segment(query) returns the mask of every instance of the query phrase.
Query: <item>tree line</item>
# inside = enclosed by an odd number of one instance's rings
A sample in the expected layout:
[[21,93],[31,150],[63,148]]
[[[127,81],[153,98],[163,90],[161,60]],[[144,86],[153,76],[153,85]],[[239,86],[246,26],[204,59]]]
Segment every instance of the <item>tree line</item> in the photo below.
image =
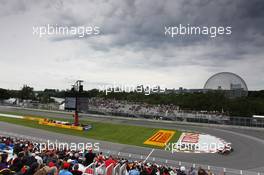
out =
[[[151,104],[157,104],[176,105],[180,107],[180,109],[186,110],[205,111],[213,111],[224,112],[232,116],[243,116],[250,117],[253,115],[264,115],[264,90],[260,91],[250,91],[246,97],[230,98],[226,97],[224,93],[220,91],[212,91],[205,93],[187,93],[177,94],[173,93],[167,94],[164,93],[160,94],[155,94],[145,95],[142,93],[130,92],[108,93],[108,95],[96,89],[93,89],[88,91],[84,91],[78,94],[78,96],[89,97],[87,98],[95,97],[99,97],[109,99],[124,100],[133,102],[137,102]],[[0,99],[19,98],[17,99],[25,100],[29,99],[38,101],[42,103],[50,103],[55,101],[51,97],[65,98],[67,96],[75,96],[74,92],[69,91],[71,90],[45,89],[42,91],[34,91],[34,88],[24,85],[20,90],[16,90],[0,89]]]

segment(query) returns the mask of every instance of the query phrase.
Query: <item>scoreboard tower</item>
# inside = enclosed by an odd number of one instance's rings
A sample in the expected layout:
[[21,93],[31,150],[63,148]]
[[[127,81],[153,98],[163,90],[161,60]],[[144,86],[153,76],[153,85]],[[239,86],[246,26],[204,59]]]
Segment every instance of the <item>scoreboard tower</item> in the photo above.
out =
[[72,86],[71,90],[70,91],[66,93],[65,102],[65,110],[74,110],[74,124],[75,126],[79,126],[79,112],[84,108],[88,108],[88,99],[86,98],[82,98],[83,90],[83,84],[82,86],[83,81],[81,80],[77,80]]

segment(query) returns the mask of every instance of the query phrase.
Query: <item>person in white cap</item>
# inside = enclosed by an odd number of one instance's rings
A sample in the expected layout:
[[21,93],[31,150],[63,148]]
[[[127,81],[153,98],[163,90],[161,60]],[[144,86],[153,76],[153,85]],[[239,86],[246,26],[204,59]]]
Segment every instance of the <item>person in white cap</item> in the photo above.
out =
[[179,173],[176,174],[179,175],[186,175],[186,171],[185,173],[186,169],[183,165],[182,167],[181,165]]

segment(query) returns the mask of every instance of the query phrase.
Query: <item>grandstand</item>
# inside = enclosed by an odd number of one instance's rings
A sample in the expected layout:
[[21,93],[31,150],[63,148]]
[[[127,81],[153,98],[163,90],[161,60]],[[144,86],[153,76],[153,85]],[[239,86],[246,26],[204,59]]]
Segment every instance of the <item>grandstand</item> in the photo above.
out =
[[229,120],[229,116],[220,112],[216,111],[200,111],[182,110],[176,105],[170,104],[172,105],[164,105],[160,104],[156,105],[150,104],[131,102],[120,100],[98,98],[95,97],[90,99],[88,106],[88,112],[95,112],[107,114],[126,115],[134,117],[163,119],[168,120],[177,120],[181,121],[188,119],[195,119],[199,118],[213,121],[218,122]]

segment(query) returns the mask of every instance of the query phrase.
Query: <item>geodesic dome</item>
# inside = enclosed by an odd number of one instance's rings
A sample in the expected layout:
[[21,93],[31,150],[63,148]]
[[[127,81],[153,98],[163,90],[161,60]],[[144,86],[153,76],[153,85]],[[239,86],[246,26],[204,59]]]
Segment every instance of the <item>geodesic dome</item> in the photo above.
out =
[[244,80],[239,76],[233,73],[229,72],[220,72],[222,73],[218,73],[210,77],[206,82],[204,86],[204,89],[221,90],[239,90],[246,91],[247,93],[248,89],[247,86]]

